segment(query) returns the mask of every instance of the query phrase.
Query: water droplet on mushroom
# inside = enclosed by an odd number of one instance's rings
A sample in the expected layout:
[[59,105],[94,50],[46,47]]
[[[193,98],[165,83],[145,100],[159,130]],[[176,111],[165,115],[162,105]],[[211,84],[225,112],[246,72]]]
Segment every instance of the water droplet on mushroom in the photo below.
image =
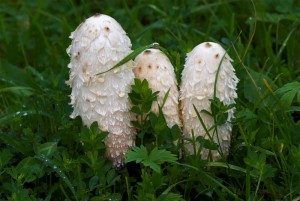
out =
[[98,82],[103,83],[105,81],[104,77],[100,77],[96,80],[98,80]]

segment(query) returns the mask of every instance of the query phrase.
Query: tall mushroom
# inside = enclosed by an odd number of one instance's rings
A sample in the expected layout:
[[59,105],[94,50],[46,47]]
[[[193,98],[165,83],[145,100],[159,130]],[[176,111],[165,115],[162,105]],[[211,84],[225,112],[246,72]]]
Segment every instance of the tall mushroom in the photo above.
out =
[[135,63],[136,67],[134,71],[135,76],[140,79],[145,79],[148,81],[150,88],[154,91],[159,91],[157,103],[152,104],[151,111],[157,114],[159,112],[158,105],[162,106],[164,98],[170,88],[170,91],[162,110],[164,114],[168,127],[171,127],[176,124],[180,126],[181,124],[179,117],[179,113],[178,102],[179,94],[177,86],[177,82],[176,77],[174,72],[174,68],[168,58],[164,53],[157,49],[147,49],[138,55],[135,59]]
[[131,52],[131,42],[127,35],[118,22],[108,15],[98,14],[87,19],[78,26],[75,31],[71,33],[70,37],[72,41],[71,45],[68,47],[67,52],[72,59],[68,66],[70,69],[70,76],[67,82],[72,88],[71,99],[71,104],[74,110],[70,117],[74,118],[81,115],[82,120],[85,125],[90,126],[93,122],[97,121],[101,130],[110,132],[108,136],[105,140],[107,157],[113,161],[113,166],[118,168],[124,164],[124,154],[134,145],[135,131],[130,122],[135,118],[129,111],[131,107],[128,96],[130,89],[130,85],[133,84],[134,76],[132,69],[132,62],[129,62],[112,71],[107,72],[101,75],[96,74],[107,70],[116,64]]
[[[235,74],[235,71],[231,64],[231,59],[223,48],[219,44],[211,42],[204,42],[195,47],[187,56],[183,72],[182,73],[182,81],[180,91],[180,95],[183,125],[183,132],[186,137],[191,138],[192,132],[193,130],[195,137],[202,136],[206,139],[209,137],[202,126],[195,111],[194,106],[196,107],[207,129],[212,128],[215,123],[213,117],[200,111],[203,110],[211,111],[209,99],[213,99],[214,95],[214,85],[216,81],[216,74],[220,65],[216,88],[216,97],[220,99],[224,105],[229,105],[235,103],[235,98],[237,98],[236,87],[237,87],[238,79]],[[209,133],[212,137],[214,142],[219,144],[220,148],[225,157],[229,154],[232,126],[230,122],[234,117],[234,108],[228,110],[228,117],[225,124],[217,126],[217,134],[215,129],[211,129]],[[218,151],[212,151],[212,156],[213,160],[217,160],[221,157]],[[202,149],[202,159],[207,159],[209,151],[206,149]],[[185,147],[192,154],[194,153],[193,146],[188,142]]]

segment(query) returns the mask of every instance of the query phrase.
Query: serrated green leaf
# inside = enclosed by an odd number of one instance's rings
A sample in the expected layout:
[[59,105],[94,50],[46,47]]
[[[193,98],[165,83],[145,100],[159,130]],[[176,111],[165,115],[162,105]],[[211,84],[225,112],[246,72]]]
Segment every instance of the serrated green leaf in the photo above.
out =
[[133,150],[126,153],[126,158],[125,162],[128,163],[134,161],[136,161],[136,163],[140,163],[141,161],[149,159],[148,158],[148,154],[146,149],[143,145],[140,147],[134,147],[131,149]]
[[183,200],[182,195],[173,193],[168,193],[166,194],[162,194],[155,200],[158,201],[184,201],[184,198]]
[[150,161],[145,161],[141,162],[146,166],[149,167],[155,171],[155,172],[160,173],[161,171],[160,166],[154,162],[149,160]]
[[161,164],[167,162],[173,162],[177,160],[177,159],[176,155],[175,155],[170,152],[166,150],[158,150],[158,149],[156,146],[151,152],[149,156],[149,160],[150,160],[156,163],[157,164]]
[[151,168],[155,171],[159,173],[160,173],[160,167],[159,165],[166,162],[173,162],[177,160],[177,156],[168,151],[164,150],[158,150],[158,148],[156,146],[148,155],[148,152],[146,148],[142,145],[141,147],[134,147],[131,149],[133,150],[126,153],[126,159],[125,161],[126,163],[134,161],[137,163],[142,163],[142,164]]

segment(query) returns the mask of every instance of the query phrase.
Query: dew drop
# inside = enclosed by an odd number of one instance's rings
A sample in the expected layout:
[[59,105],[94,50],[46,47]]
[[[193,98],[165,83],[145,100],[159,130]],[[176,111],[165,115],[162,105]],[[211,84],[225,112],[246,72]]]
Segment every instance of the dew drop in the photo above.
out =
[[100,77],[96,80],[98,80],[98,82],[102,83],[106,80],[102,77]]

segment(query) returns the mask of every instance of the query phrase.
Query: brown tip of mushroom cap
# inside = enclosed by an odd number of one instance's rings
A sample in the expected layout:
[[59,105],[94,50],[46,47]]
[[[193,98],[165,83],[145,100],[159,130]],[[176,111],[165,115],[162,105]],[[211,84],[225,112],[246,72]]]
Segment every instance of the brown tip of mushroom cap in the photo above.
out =
[[208,42],[204,45],[208,48],[210,48],[212,45]]
[[101,15],[101,13],[95,13],[94,17],[97,17]]
[[146,55],[150,54],[151,52],[152,51],[148,49],[144,51],[143,54]]

